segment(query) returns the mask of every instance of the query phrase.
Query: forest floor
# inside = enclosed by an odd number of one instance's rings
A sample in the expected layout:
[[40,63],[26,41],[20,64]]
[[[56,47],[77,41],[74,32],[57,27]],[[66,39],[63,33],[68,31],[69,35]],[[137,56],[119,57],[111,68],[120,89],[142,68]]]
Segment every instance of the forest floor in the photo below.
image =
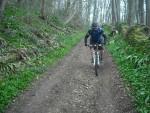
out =
[[113,62],[112,58],[105,49],[104,60],[104,64],[100,66],[99,72],[99,76],[96,78],[93,67],[90,62],[90,52],[89,48],[84,47],[82,40],[67,56],[54,66],[44,73],[44,76],[37,81],[34,81],[30,88],[26,89],[26,91],[17,98],[8,108],[4,113],[136,113],[134,105],[132,101],[131,97],[129,97],[122,80],[119,76],[116,66]]

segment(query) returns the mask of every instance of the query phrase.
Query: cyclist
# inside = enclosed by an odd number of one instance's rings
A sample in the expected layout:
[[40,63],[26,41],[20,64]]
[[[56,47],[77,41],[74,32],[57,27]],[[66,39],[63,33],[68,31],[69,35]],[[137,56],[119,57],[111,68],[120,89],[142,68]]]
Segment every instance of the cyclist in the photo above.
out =
[[[87,46],[87,40],[90,36],[90,45],[100,44],[102,45],[98,48],[100,51],[101,58],[100,61],[104,60],[103,59],[102,57],[103,55],[103,45],[107,44],[106,43],[106,38],[107,38],[105,34],[104,33],[103,29],[97,24],[99,23],[93,22],[91,28],[87,33],[85,37],[85,41],[84,39],[85,43],[85,46]],[[90,47],[91,51],[91,55],[92,55],[94,50],[94,46],[92,46]],[[92,64],[93,62],[93,56],[92,58]]]

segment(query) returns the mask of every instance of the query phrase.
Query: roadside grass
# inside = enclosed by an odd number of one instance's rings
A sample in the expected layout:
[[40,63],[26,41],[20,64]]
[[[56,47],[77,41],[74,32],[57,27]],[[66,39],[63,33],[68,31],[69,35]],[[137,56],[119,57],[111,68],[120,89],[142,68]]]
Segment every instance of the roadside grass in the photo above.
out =
[[45,71],[46,71],[49,66],[57,62],[59,58],[60,59],[63,58],[72,48],[73,47],[81,40],[81,37],[83,37],[83,33],[79,32],[73,34],[72,35],[64,36],[61,39],[63,47],[60,47],[56,49],[54,49],[46,53],[48,54],[44,55],[43,55],[29,61],[28,60],[28,64],[30,64],[30,66],[27,66],[22,69],[22,71],[15,73],[17,74],[9,75],[9,76],[4,78],[0,83],[0,112],[4,112],[5,109],[9,103],[11,103],[16,96],[29,86],[33,79],[37,78],[38,77]]
[[[123,39],[121,35],[117,35],[113,40],[112,38],[107,46],[108,49],[111,53],[117,65],[122,77],[127,85],[128,90],[129,88],[130,93],[134,100],[137,108],[137,111],[141,113],[150,113],[150,63],[150,54],[146,54],[139,52],[133,47],[132,47]],[[147,49],[146,47],[145,49]]]

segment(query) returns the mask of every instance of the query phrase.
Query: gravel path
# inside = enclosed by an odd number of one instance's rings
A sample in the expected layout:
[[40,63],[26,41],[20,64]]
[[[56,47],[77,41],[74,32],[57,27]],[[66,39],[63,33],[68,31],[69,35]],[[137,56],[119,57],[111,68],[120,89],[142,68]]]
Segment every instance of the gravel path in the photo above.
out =
[[100,66],[99,72],[99,76],[97,78],[94,73],[94,69],[90,62],[90,53],[89,48],[84,47],[82,41],[73,49],[69,55],[68,55],[55,66],[45,73],[43,77],[33,83],[31,87],[18,97],[8,108],[7,113],[138,113],[134,111],[134,107],[131,100],[127,94],[120,78],[119,77],[118,72],[114,64],[110,55],[105,51],[104,58],[104,64]]

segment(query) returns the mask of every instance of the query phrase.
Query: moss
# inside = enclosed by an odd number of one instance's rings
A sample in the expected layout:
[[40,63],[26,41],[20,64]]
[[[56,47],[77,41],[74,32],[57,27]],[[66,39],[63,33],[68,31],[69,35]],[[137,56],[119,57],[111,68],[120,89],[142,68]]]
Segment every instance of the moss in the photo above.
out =
[[119,31],[122,35],[123,38],[124,36],[125,41],[129,43],[128,44],[136,49],[137,52],[141,52],[143,54],[149,54],[150,46],[150,42],[149,38],[150,36],[150,28],[144,25],[135,25],[130,27],[125,24],[121,24],[119,25],[118,26]]
[[120,23],[119,25],[118,23],[116,27],[119,32],[119,33],[123,34],[124,37],[127,33],[129,26],[128,25],[124,23]]
[[146,26],[137,25],[130,27],[127,32],[127,39],[140,42],[141,41],[150,39],[149,38],[149,28]]

